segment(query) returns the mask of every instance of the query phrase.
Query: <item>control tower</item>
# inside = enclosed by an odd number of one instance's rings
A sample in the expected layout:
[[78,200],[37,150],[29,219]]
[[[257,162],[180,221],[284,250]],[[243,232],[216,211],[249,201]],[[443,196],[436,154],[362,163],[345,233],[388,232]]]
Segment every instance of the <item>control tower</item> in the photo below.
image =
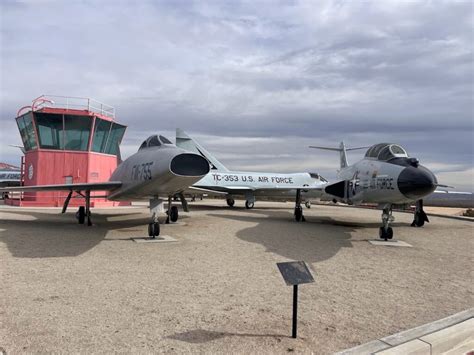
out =
[[[108,180],[120,161],[120,144],[127,126],[115,122],[115,111],[113,107],[89,98],[42,95],[32,101],[32,105],[24,106],[18,111],[16,120],[23,144],[24,155],[21,166],[21,182],[23,186],[76,183],[103,182]],[[11,196],[5,201],[11,205],[29,206],[62,206],[67,196],[68,191],[54,192],[25,192],[18,196]],[[91,199],[91,206],[113,206],[119,203],[105,200],[105,192],[95,192],[91,195],[98,197]],[[71,206],[77,206],[83,203],[82,199],[73,199],[69,202]]]

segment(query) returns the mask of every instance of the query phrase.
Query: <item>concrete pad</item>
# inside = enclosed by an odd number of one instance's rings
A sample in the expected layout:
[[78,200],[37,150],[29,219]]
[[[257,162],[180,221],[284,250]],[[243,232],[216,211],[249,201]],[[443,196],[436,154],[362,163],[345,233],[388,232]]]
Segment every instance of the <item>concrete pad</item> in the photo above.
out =
[[403,241],[397,240],[387,240],[389,241],[381,240],[369,240],[367,241],[373,245],[380,246],[400,247],[411,247],[413,246]]
[[395,355],[399,354],[412,355],[431,355],[430,345],[420,340],[416,339],[405,343],[385,350],[375,353],[381,355]]
[[132,238],[130,239],[137,243],[161,243],[172,242],[176,242],[178,241],[174,238],[170,236],[164,235],[160,235],[159,237],[155,237],[154,239],[148,237],[144,237]]
[[432,354],[441,354],[459,347],[459,345],[468,342],[474,342],[474,318],[472,318],[463,322],[441,330],[431,334],[421,337],[420,339],[431,345],[432,350]]

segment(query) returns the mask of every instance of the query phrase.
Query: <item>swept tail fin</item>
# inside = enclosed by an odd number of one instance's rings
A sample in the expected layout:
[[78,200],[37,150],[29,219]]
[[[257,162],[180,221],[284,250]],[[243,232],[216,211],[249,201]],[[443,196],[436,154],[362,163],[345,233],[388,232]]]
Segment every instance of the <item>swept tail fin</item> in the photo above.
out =
[[328,147],[320,146],[308,146],[311,148],[326,150],[334,151],[338,151],[340,154],[340,168],[344,168],[348,166],[347,155],[347,151],[357,150],[362,149],[366,149],[370,147],[364,147],[346,148],[346,147],[343,141],[341,141],[339,148]]
[[194,139],[187,134],[183,129],[177,128],[176,131],[176,146],[189,151],[199,154],[208,160],[211,166],[211,170],[226,171],[230,171],[225,166],[210,153],[203,147]]

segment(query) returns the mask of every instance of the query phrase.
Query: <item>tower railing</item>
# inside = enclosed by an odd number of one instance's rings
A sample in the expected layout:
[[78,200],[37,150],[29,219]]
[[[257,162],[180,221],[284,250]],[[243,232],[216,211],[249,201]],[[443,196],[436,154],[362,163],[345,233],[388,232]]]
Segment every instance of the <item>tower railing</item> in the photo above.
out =
[[37,98],[33,100],[31,107],[32,111],[36,111],[46,107],[62,108],[74,110],[86,110],[92,112],[98,113],[105,116],[115,119],[115,108],[102,102],[90,98],[80,97],[63,96],[55,95],[42,95]]

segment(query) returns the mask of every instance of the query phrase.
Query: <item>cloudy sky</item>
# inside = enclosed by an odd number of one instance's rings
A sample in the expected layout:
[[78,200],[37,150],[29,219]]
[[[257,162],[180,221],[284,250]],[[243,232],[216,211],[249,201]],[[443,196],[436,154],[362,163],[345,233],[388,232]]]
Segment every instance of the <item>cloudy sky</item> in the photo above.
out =
[[[333,154],[309,149],[307,145],[336,145],[343,139],[348,146],[370,145],[382,141],[397,142],[435,171],[441,183],[452,184],[462,190],[474,190],[473,145],[473,50],[474,42],[472,1],[257,1],[15,1],[0,1],[1,43],[0,161],[19,163],[19,150],[7,146],[21,143],[14,120],[17,110],[42,94],[92,97],[116,107],[118,121],[129,126],[122,145],[123,157],[133,154],[143,139],[156,131],[174,138],[175,127],[186,129],[231,169],[278,171],[316,171],[332,179],[338,166],[338,157]],[[355,152],[348,157],[354,162],[362,156]]]

